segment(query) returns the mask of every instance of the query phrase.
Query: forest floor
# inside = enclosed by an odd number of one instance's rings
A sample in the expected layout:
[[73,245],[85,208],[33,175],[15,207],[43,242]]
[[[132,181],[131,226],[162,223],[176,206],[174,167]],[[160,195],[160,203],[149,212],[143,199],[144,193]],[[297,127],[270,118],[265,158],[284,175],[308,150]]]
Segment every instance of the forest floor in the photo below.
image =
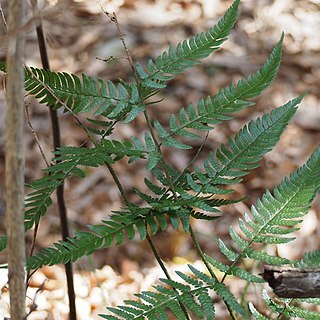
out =
[[[272,85],[258,98],[254,100],[255,106],[238,113],[235,118],[216,128],[209,134],[199,159],[199,163],[207,154],[236,133],[245,123],[282,104],[304,92],[309,92],[302,102],[298,112],[274,150],[264,157],[260,167],[247,176],[242,184],[235,186],[237,194],[247,198],[239,203],[223,208],[223,217],[213,222],[195,222],[194,226],[204,251],[218,259],[224,259],[217,252],[217,238],[228,240],[228,227],[235,224],[266,189],[271,189],[292,171],[305,162],[320,141],[320,7],[320,0],[247,0],[241,2],[238,21],[228,41],[223,44],[222,49],[212,55],[201,64],[176,77],[159,97],[160,102],[152,107],[152,116],[164,123],[183,106],[215,93],[221,88],[257,70],[264,62],[284,30],[285,34],[283,61],[278,75]],[[103,11],[115,12],[131,55],[135,61],[143,62],[160,54],[169,46],[211,27],[223,14],[232,1],[210,0],[69,0],[62,1],[48,0],[43,2],[44,27],[52,70],[79,74],[84,73],[112,81],[133,79],[131,70],[117,33],[116,26]],[[80,259],[75,265],[75,284],[80,320],[99,319],[98,313],[106,313],[106,307],[121,304],[123,300],[133,298],[133,294],[148,289],[163,275],[146,244],[136,240],[127,242],[123,245],[100,251],[89,257]],[[85,180],[72,179],[66,182],[66,200],[72,231],[85,230],[87,224],[97,224],[122,206],[121,196],[105,168],[89,169]],[[65,320],[68,310],[64,272],[61,266],[42,268],[35,273],[27,293],[29,303],[36,302],[37,308],[27,319],[39,319]],[[175,233],[169,230],[155,236],[156,246],[172,274],[177,270],[187,270],[186,262],[203,268],[183,230]],[[291,244],[277,246],[278,254],[293,259],[301,258],[304,252],[320,249],[320,229],[317,224],[320,216],[320,201],[318,197],[297,233],[297,239]],[[29,107],[29,119],[47,158],[51,158],[52,145],[49,114],[47,109],[28,97],[31,103]],[[30,126],[26,125],[26,182],[39,177],[45,165]],[[115,169],[129,194],[131,201],[136,200],[133,187],[145,188],[143,178],[145,171],[143,164],[129,165],[124,161],[116,165]],[[55,202],[40,226],[37,241],[37,250],[49,246],[60,239],[58,214]],[[5,97],[2,89],[0,95],[0,217],[4,219],[5,209],[4,197],[5,123]],[[86,141],[86,137],[70,115],[60,113],[63,144],[78,146]],[[142,118],[137,118],[132,125],[122,126],[112,135],[117,139],[142,136],[146,125]],[[26,62],[28,66],[41,67],[35,31],[27,32]],[[0,268],[0,318],[7,316],[8,303],[5,271]],[[184,168],[194,155],[190,152],[168,152],[167,159],[179,169]],[[248,296],[259,307],[262,303],[256,299],[263,286],[249,287]],[[216,303],[216,320],[228,319],[228,313],[222,303]],[[232,291],[239,298],[243,289],[243,283],[232,278]],[[5,58],[5,43],[0,44],[0,60]],[[257,265],[256,274],[263,272],[263,266]],[[5,254],[1,254],[0,263],[5,263]],[[1,234],[5,232],[4,223],[0,227]]]

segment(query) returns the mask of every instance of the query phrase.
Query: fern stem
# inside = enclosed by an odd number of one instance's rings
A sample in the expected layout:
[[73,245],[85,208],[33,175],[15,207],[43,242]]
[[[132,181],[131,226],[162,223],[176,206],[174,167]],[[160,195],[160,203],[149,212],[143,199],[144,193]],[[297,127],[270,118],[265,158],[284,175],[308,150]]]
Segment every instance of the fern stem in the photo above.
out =
[[118,178],[116,173],[113,168],[109,163],[105,162],[105,164],[107,167],[113,179],[116,184],[121,195],[123,199],[123,200],[128,207],[130,207],[130,202],[126,193],[120,182],[119,178]]
[[158,151],[161,155],[160,163],[164,171],[169,184],[169,187],[172,192],[175,199],[176,200],[177,200],[177,196],[175,190],[174,185],[172,181],[171,177],[166,167],[166,164],[163,158],[161,151],[161,147],[154,133],[153,127],[152,127],[150,118],[146,110],[145,109],[144,114],[145,118],[151,135],[154,142],[156,146]]
[[[195,234],[191,225],[190,224],[189,230],[191,237],[195,247],[198,254],[205,265],[210,274],[215,281],[219,282],[219,281],[211,267],[207,261],[201,248],[195,236]],[[236,316],[235,316],[234,312],[227,302],[224,300],[226,306],[231,317],[231,319],[236,320],[237,320]]]
[[[151,249],[153,254],[157,261],[160,267],[164,273],[168,280],[172,280],[169,273],[162,260],[157,250],[156,249],[152,240],[148,233],[147,234],[146,239]],[[108,167],[109,171],[113,178],[116,184],[125,203],[129,208],[130,206],[130,202],[126,193],[122,186],[120,181],[117,176],[114,170],[110,164],[106,162],[106,166]],[[191,320],[184,305],[179,301],[179,304],[186,317],[187,320]]]
[[161,258],[155,247],[151,238],[147,232],[147,236],[146,238],[151,249],[160,267],[163,271],[168,280],[172,280],[170,275]]
[[[172,280],[170,275],[161,258],[155,247],[151,238],[147,232],[147,236],[146,238],[151,249],[153,253],[153,254],[157,261],[160,267],[166,276],[168,280]],[[186,309],[184,305],[179,301],[178,301],[180,306],[186,317],[186,319],[190,320],[190,318]],[[174,288],[172,289],[176,291],[176,289]]]
[[[112,17],[106,12],[105,13],[116,25],[119,37],[121,41],[127,55],[129,63],[133,72],[135,76],[136,82],[139,86],[139,81],[135,71],[133,60],[128,49],[124,40],[124,36],[122,33],[115,12]],[[161,258],[155,247],[151,238],[147,232],[146,238],[156,260],[166,276],[168,280],[172,280],[171,279],[170,275]],[[128,206],[131,205],[124,190],[123,189],[121,184],[111,166],[107,164],[108,168],[116,183],[122,196],[123,196],[124,200]],[[159,152],[160,152],[160,147],[158,142],[155,136],[148,113],[144,111],[145,118],[154,142]],[[162,164],[168,178],[170,184],[170,188],[174,191],[174,187],[170,178],[170,176],[166,169],[165,163],[161,157]],[[191,320],[184,305],[179,300],[178,302],[182,310],[185,315],[187,320]],[[175,199],[177,195],[173,192]],[[141,101],[144,106],[144,101]],[[172,289],[176,290],[175,288]]]
[[[155,247],[151,238],[147,232],[147,234],[146,239],[151,249],[153,254],[157,261],[160,267],[164,273],[168,280],[172,280],[169,273],[162,260],[158,252]],[[126,193],[122,186],[120,181],[117,176],[114,170],[110,164],[106,162],[106,166],[108,167],[109,171],[113,178],[116,184],[125,203],[129,208],[130,206],[130,202]],[[186,317],[187,320],[191,320],[184,305],[179,301],[179,304]]]

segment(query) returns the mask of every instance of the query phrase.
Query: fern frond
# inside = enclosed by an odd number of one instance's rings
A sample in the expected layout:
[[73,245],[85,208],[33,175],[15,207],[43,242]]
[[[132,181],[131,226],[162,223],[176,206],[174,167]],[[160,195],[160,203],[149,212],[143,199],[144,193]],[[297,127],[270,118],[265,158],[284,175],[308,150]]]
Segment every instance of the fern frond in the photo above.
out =
[[304,308],[297,306],[290,305],[291,299],[280,299],[280,301],[277,299],[272,299],[270,298],[265,290],[263,290],[262,295],[263,298],[265,302],[273,312],[279,315],[280,314],[286,317],[290,317],[309,320],[311,319],[314,320],[320,319],[320,313],[312,311],[310,311]]
[[[305,164],[286,178],[273,191],[272,195],[268,190],[257,203],[257,206],[252,206],[251,211],[251,216],[245,214],[245,220],[239,219],[239,225],[241,232],[237,232],[234,228],[230,227],[229,232],[234,244],[237,249],[231,249],[221,240],[219,240],[219,246],[222,253],[232,262],[231,266],[226,267],[218,263],[213,259],[209,259],[210,263],[224,272],[233,274],[232,267],[242,258],[250,258],[270,264],[288,264],[293,262],[291,260],[270,255],[263,251],[258,251],[253,248],[253,243],[285,243],[291,241],[295,237],[287,237],[288,234],[298,229],[296,226],[307,213],[311,203],[320,187],[320,145],[314,152]],[[318,255],[309,259],[313,262]]]
[[28,270],[36,269],[46,265],[50,266],[56,264],[60,263],[65,264],[70,261],[73,262],[79,258],[83,256],[91,254],[95,251],[103,246],[103,241],[104,239],[91,233],[87,232],[78,232],[74,238],[69,238],[68,241],[60,241],[54,244],[55,248],[46,248],[41,250],[27,260],[26,266]]
[[[144,208],[131,205],[127,209],[120,212],[116,212],[111,216],[109,220],[103,220],[101,225],[89,225],[90,232],[78,232],[74,238],[69,238],[68,241],[60,241],[54,244],[54,248],[46,248],[41,250],[27,261],[27,265],[28,269],[34,269],[39,268],[45,265],[50,265],[74,261],[83,256],[91,253],[102,247],[110,247],[114,241],[116,245],[121,245],[125,240],[125,234],[129,240],[133,240],[137,232],[141,240],[146,239],[148,226],[152,234],[155,234],[159,229],[164,230],[167,228],[168,224],[166,217],[167,213],[174,228],[178,228],[180,220],[184,226],[185,230],[189,227],[189,216],[183,208],[175,207],[167,208],[166,213],[162,212],[160,205],[157,211],[152,208]],[[187,221],[182,212],[186,213]]]
[[295,301],[303,303],[307,303],[315,305],[320,306],[320,298],[299,298],[295,299]]
[[279,107],[255,121],[251,121],[236,135],[234,139],[230,138],[227,146],[223,144],[215,153],[211,152],[208,160],[204,162],[205,173],[196,170],[193,175],[189,174],[187,177],[187,182],[190,188],[195,192],[216,193],[220,193],[218,185],[229,185],[240,182],[243,176],[247,174],[249,170],[251,170],[259,166],[259,162],[264,154],[270,151],[278,141],[280,136],[295,113],[298,105],[304,96],[301,96],[280,107]]
[[[190,38],[189,40],[185,40],[177,45],[176,49],[172,46],[170,46],[169,50],[156,58],[154,63],[150,58],[146,71],[140,64],[136,64],[136,72],[141,80],[141,85],[152,90],[157,90],[166,87],[166,82],[173,78],[173,75],[181,73],[200,62],[199,60],[208,57],[213,51],[217,50],[220,46],[227,38],[236,21],[238,13],[239,0],[236,0],[227,11],[220,21],[207,32],[203,32]],[[150,92],[150,90],[146,90],[145,96]]]
[[[155,291],[146,291],[136,295],[140,300],[139,302],[130,300],[125,301],[126,305],[108,309],[112,314],[106,315],[100,314],[101,318],[108,319],[169,319],[167,315],[166,311],[170,311],[175,317],[175,319],[185,320],[185,315],[181,307],[181,304],[201,319],[214,320],[215,312],[213,303],[208,291],[214,289],[214,282],[208,276],[204,277],[202,272],[189,265],[192,276],[177,271],[177,275],[186,283],[165,279],[160,279],[162,283],[153,287]],[[196,275],[199,273],[202,275],[201,279]]]
[[238,104],[241,108],[241,104],[250,105],[245,99],[252,98],[257,96],[265,89],[270,85],[278,71],[281,62],[282,52],[282,47],[284,35],[283,32],[278,43],[274,48],[271,53],[269,57],[261,69],[254,74],[250,75],[246,78],[243,78],[238,82],[236,87],[232,84],[228,87],[221,89],[218,94],[214,97],[213,101],[219,111],[225,110],[225,104],[229,101]]
[[38,223],[41,216],[45,215],[48,207],[52,204],[51,195],[56,189],[70,174],[74,174],[82,178],[84,177],[84,173],[78,166],[86,166],[97,167],[121,159],[123,156],[144,158],[144,152],[135,148],[130,141],[121,142],[114,140],[103,140],[102,145],[98,145],[94,148],[66,147],[62,147],[55,152],[57,163],[44,170],[48,175],[32,182],[29,187],[36,190],[29,194],[26,200],[25,223],[26,230],[30,229],[34,224]]
[[39,179],[33,181],[27,186],[35,191],[29,193],[25,201],[25,231],[29,230],[33,225],[39,223],[40,217],[45,215],[48,207],[52,204],[51,196],[54,191],[61,185],[66,178],[73,174],[83,178],[84,174],[82,170],[76,167],[80,163],[77,161],[68,161],[70,162],[60,163],[51,166],[43,171],[49,173],[49,174]]
[[251,302],[249,302],[249,309],[253,316],[255,316],[255,319],[258,320],[268,320],[271,318],[267,318],[259,312]]
[[233,275],[244,280],[248,281],[252,283],[265,283],[264,279],[260,277],[258,277],[247,271],[239,267],[234,265],[230,267],[225,265],[222,263],[205,254],[206,261],[210,263],[213,267],[229,275]]
[[142,218],[135,219],[118,215],[114,215],[107,221],[103,221],[103,224],[99,225],[89,225],[88,228],[93,232],[78,232],[74,238],[69,238],[68,241],[60,241],[54,244],[55,248],[46,248],[41,250],[35,255],[29,258],[27,262],[27,267],[29,270],[38,268],[47,265],[52,265],[62,263],[66,263],[69,261],[74,261],[83,256],[88,255],[102,247],[110,247],[114,239],[117,245],[121,244],[124,240],[124,233],[126,232],[128,239],[133,239],[135,235],[134,227],[136,227],[142,239],[146,238],[146,227]]
[[305,253],[302,259],[293,263],[294,266],[300,268],[320,268],[320,250],[315,250],[317,251],[309,252]]
[[178,148],[188,148],[187,145],[182,144],[173,137],[176,135],[191,139],[199,139],[199,135],[195,134],[193,130],[202,131],[211,130],[213,125],[219,124],[223,121],[231,119],[230,114],[238,111],[254,104],[245,100],[257,96],[271,84],[279,68],[281,60],[282,52],[283,34],[279,43],[275,46],[265,64],[254,74],[240,80],[236,87],[233,83],[227,87],[220,90],[213,98],[207,97],[204,101],[202,98],[195,107],[191,102],[185,111],[183,107],[179,112],[178,116],[171,115],[170,122],[170,131],[166,131],[162,126],[160,127],[158,122],[155,122],[155,126],[162,140],[161,144]]
[[156,166],[160,161],[162,157],[162,155],[157,148],[153,140],[148,133],[145,133],[145,137],[144,135],[146,146],[146,150],[148,154],[148,159],[147,170],[151,170],[156,167]]
[[66,104],[71,109],[73,113],[86,113],[94,109],[96,110],[94,115],[98,115],[102,114],[110,119],[120,119],[134,108],[141,109],[137,86],[132,86],[129,92],[126,87],[120,83],[117,86],[110,81],[106,82],[99,78],[90,77],[83,74],[81,78],[73,74],[55,72],[31,67],[25,69],[25,90],[46,105],[55,109],[61,108]]
[[96,250],[103,246],[110,247],[114,241],[117,246],[123,243],[126,235],[129,240],[133,239],[137,232],[143,241],[147,235],[147,226],[152,234],[155,234],[159,229],[164,230],[168,227],[167,216],[174,229],[178,229],[180,221],[184,230],[188,232],[190,225],[190,218],[193,206],[199,207],[203,204],[207,204],[208,208],[225,204],[225,201],[220,199],[196,198],[184,198],[180,197],[175,200],[171,197],[160,199],[151,197],[136,190],[137,194],[149,204],[149,207],[140,207],[132,205],[121,211],[117,211],[111,216],[109,220],[104,220],[102,225],[89,225],[90,232],[78,232],[74,238],[54,244],[55,248],[50,248],[44,249],[28,260],[28,268],[38,268],[47,265],[51,265],[75,260]]
[[126,156],[130,158],[134,157],[137,158],[145,158],[146,154],[144,150],[137,149],[130,141],[126,140],[122,141],[104,139],[101,141],[101,145],[97,145],[93,148],[78,147],[70,146],[64,147],[60,147],[58,151],[55,152],[56,157],[55,160],[61,162],[57,165],[48,168],[49,172],[60,170],[59,165],[60,165],[63,169],[65,163],[73,162],[83,166],[96,167],[100,166],[106,163],[113,163],[118,160]]

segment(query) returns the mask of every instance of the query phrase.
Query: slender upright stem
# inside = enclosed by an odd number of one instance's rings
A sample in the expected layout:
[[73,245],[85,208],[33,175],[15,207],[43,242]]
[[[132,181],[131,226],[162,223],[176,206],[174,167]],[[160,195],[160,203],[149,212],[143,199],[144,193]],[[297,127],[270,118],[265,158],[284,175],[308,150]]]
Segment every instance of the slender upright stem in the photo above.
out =
[[[56,193],[60,219],[62,239],[67,242],[70,235],[68,223],[67,212],[64,196],[64,182],[57,187]],[[75,298],[75,293],[73,279],[73,271],[71,262],[67,262],[65,265],[65,270],[66,274],[68,291],[69,303],[69,320],[77,320]],[[47,48],[41,20],[36,29],[37,35],[40,54],[43,68],[50,71],[50,66],[47,52]],[[50,108],[50,115],[52,127],[53,145],[55,151],[61,146],[61,140],[59,120],[58,118],[57,111]],[[36,6],[36,0],[32,1]]]

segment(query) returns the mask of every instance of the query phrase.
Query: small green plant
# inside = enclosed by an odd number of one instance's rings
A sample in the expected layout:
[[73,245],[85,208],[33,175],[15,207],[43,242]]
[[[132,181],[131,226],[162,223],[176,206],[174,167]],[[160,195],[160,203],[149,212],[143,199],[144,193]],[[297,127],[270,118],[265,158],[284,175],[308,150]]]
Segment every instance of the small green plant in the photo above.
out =
[[[269,309],[262,314],[245,296],[241,304],[225,284],[225,279],[229,276],[237,277],[251,283],[262,284],[266,280],[243,267],[244,259],[280,266],[320,267],[320,252],[306,254],[301,261],[294,261],[258,250],[257,244],[281,244],[295,240],[292,235],[307,212],[320,187],[320,146],[315,150],[306,163],[275,187],[272,192],[267,191],[257,203],[239,222],[238,228],[229,227],[231,246],[219,240],[219,248],[230,263],[224,264],[201,250],[190,223],[190,219],[203,219],[213,222],[222,215],[218,208],[241,200],[224,196],[232,192],[231,185],[241,182],[243,177],[258,166],[263,155],[274,147],[295,112],[304,95],[296,98],[244,126],[236,136],[209,154],[202,167],[196,167],[192,172],[189,166],[181,172],[168,163],[163,152],[164,147],[175,149],[192,149],[190,140],[201,139],[199,132],[208,132],[217,124],[232,119],[232,114],[254,104],[250,99],[257,96],[270,85],[278,70],[281,62],[283,34],[265,63],[258,71],[222,89],[214,95],[181,109],[177,115],[171,115],[168,124],[162,124],[156,119],[152,122],[149,115],[149,105],[154,103],[153,97],[168,85],[168,81],[196,64],[216,50],[226,40],[236,21],[240,0],[236,0],[218,23],[207,32],[201,33],[170,48],[153,61],[149,60],[146,67],[138,63],[132,65],[136,81],[132,84],[120,80],[117,84],[82,74],[81,78],[72,74],[58,73],[30,67],[25,68],[25,87],[27,92],[49,107],[70,112],[86,133],[94,147],[65,146],[55,152],[54,163],[44,171],[46,175],[28,185],[32,191],[26,198],[25,227],[27,231],[40,221],[52,203],[51,195],[64,179],[74,175],[85,178],[83,167],[106,166],[114,180],[123,198],[124,206],[98,225],[90,225],[87,231],[78,232],[73,238],[55,243],[54,247],[41,250],[27,260],[27,270],[33,270],[48,265],[72,262],[101,248],[120,244],[133,239],[137,233],[141,240],[147,240],[166,277],[150,291],[142,292],[137,295],[139,301],[125,301],[125,305],[109,309],[109,314],[100,315],[106,319],[169,319],[170,312],[176,319],[215,319],[215,306],[210,293],[215,292],[224,302],[232,319],[279,319],[283,317],[298,317],[304,319],[320,319],[320,314],[301,307],[302,301],[315,305],[320,305],[320,299],[283,299],[269,297],[264,290],[261,295]],[[180,227],[190,235],[195,247],[207,270],[203,272],[190,265],[188,273],[176,272],[177,278],[171,279],[153,245],[152,235],[166,229],[170,223],[175,231]],[[138,206],[129,200],[119,178],[113,170],[113,165],[126,156],[129,162],[144,161],[152,178],[144,178],[148,193],[135,189],[136,194],[144,201],[145,206]],[[135,137],[121,141],[108,139],[119,123],[130,124],[137,116],[143,116],[147,122],[143,141]],[[77,117],[77,113],[94,114],[89,119],[89,125],[84,125]],[[6,248],[6,236],[0,238],[0,249]],[[224,275],[220,281],[214,273],[218,268]],[[5,72],[6,67],[2,62],[0,69]]]

